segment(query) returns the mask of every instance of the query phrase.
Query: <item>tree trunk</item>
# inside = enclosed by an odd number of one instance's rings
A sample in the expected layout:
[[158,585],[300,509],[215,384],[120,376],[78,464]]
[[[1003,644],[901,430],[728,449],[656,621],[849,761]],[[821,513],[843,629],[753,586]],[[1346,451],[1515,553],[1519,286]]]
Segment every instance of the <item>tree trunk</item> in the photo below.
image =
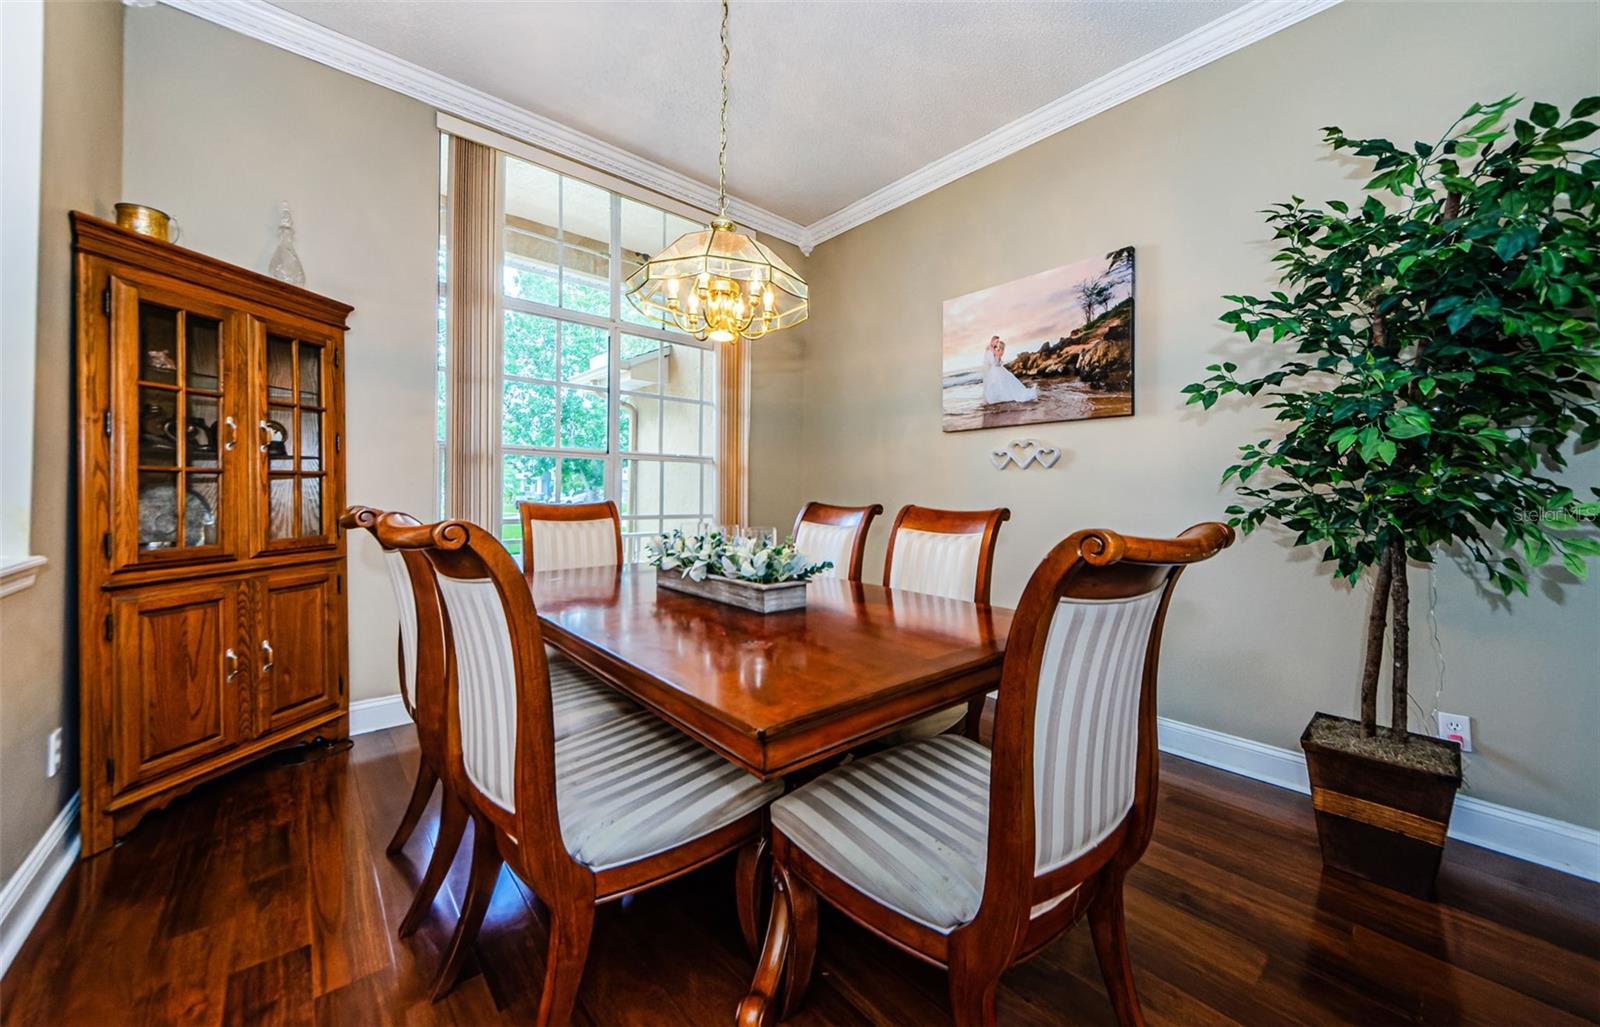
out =
[[1383,653],[1387,614],[1392,578],[1392,563],[1387,548],[1380,558],[1369,614],[1365,657],[1360,684],[1362,735],[1370,737],[1376,734],[1378,681]]
[[1402,742],[1408,739],[1409,605],[1409,593],[1406,556],[1403,542],[1397,541],[1390,544],[1389,557],[1392,569],[1393,643],[1391,733]]

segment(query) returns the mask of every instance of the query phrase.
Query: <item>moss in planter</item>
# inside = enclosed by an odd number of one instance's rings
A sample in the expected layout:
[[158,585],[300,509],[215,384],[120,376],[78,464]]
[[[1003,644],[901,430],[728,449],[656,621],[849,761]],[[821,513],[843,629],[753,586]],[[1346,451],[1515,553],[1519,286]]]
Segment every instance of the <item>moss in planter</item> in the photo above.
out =
[[1405,742],[1397,738],[1389,730],[1381,727],[1373,737],[1363,737],[1359,721],[1339,717],[1317,716],[1311,724],[1308,740],[1317,745],[1396,765],[1444,776],[1458,776],[1460,772],[1459,749],[1452,743],[1411,732]]

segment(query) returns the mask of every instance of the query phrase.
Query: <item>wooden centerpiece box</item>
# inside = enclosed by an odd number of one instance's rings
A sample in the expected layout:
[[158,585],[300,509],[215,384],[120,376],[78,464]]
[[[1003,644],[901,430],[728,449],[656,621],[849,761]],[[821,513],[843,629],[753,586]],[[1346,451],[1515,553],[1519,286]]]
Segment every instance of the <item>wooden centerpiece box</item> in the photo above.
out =
[[345,547],[336,521],[344,496],[342,346],[351,306],[75,211],[76,433],[82,855],[101,853],[151,811],[209,779],[279,747],[347,733]]
[[767,614],[805,608],[807,582],[798,580],[767,584],[743,581],[716,575],[708,575],[702,580],[698,581],[671,571],[657,571],[657,586],[746,609],[758,613]]

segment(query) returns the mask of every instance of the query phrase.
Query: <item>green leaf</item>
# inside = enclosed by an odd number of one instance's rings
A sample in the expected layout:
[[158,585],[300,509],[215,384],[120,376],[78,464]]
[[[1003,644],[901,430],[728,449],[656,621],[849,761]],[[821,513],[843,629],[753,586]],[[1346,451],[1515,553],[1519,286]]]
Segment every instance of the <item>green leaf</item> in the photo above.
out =
[[1571,110],[1571,116],[1577,118],[1583,118],[1600,112],[1600,96],[1590,96],[1579,100]]
[[1558,122],[1560,115],[1559,109],[1549,103],[1535,102],[1532,107],[1530,114],[1530,120],[1536,125],[1543,128],[1550,128]]
[[1581,581],[1587,579],[1588,569],[1583,557],[1571,552],[1565,552],[1563,556],[1563,564],[1568,571]]

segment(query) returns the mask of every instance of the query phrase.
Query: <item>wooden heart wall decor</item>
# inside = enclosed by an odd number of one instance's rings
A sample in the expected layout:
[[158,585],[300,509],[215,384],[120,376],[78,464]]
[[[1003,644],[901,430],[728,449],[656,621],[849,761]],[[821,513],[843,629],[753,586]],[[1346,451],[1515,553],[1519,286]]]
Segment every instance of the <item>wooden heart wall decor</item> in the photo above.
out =
[[1013,440],[1004,448],[992,450],[989,456],[990,461],[997,470],[1003,470],[1009,465],[1014,465],[1020,469],[1024,469],[1035,463],[1046,469],[1053,467],[1060,460],[1061,452],[1057,447],[1045,445],[1038,440],[1030,439]]

